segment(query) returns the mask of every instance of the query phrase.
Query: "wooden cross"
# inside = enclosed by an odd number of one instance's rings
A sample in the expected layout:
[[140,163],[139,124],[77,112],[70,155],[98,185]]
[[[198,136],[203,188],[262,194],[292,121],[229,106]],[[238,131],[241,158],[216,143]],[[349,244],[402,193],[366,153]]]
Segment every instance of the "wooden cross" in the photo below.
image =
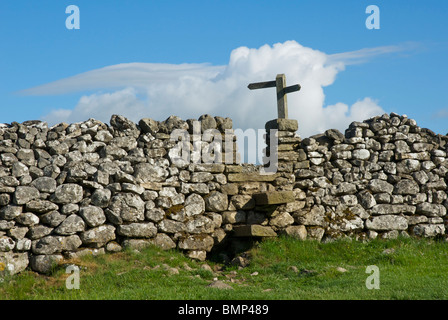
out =
[[268,88],[272,87],[276,87],[277,91],[277,102],[278,118],[283,118],[287,119],[288,117],[287,97],[286,94],[301,90],[301,86],[298,84],[286,87],[286,78],[284,74],[278,74],[275,81],[268,81],[266,82],[252,83],[248,85],[249,90]]

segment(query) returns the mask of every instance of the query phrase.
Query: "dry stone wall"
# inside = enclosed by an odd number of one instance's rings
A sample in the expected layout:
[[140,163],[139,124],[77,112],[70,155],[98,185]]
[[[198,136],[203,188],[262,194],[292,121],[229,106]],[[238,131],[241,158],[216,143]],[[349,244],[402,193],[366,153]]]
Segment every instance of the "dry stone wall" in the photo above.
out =
[[363,122],[353,122],[346,131],[344,135],[336,130],[328,130],[324,133],[302,140],[298,148],[302,161],[295,162],[295,179],[294,187],[305,192],[304,207],[293,214],[296,223],[306,225],[308,236],[319,239],[334,238],[348,235],[363,239],[380,237],[385,238],[393,238],[410,235],[428,237],[445,236],[447,197],[446,179],[448,170],[448,164],[446,160],[447,136],[438,135],[430,130],[418,127],[415,120],[392,113],[369,119]]
[[[303,140],[297,134],[297,120],[275,119],[266,123],[266,166],[240,164],[231,119],[204,115],[197,120],[185,120],[172,116],[161,122],[144,118],[137,124],[121,116],[113,115],[109,125],[93,119],[74,124],[60,124],[50,128],[44,122],[32,121],[3,125],[0,129],[0,272],[18,273],[28,267],[38,272],[47,273],[53,264],[84,255],[119,251],[126,247],[138,249],[153,244],[164,249],[180,249],[192,258],[202,260],[215,248],[228,248],[233,240],[286,234],[301,239],[327,240],[347,236],[359,239],[386,238],[402,236],[445,237],[446,210],[448,206],[446,180],[448,165],[446,161],[446,137],[418,127],[414,120],[393,113],[350,124],[344,135],[335,129]],[[267,166],[276,168],[269,174],[262,174]],[[183,154],[182,150],[200,150]]]

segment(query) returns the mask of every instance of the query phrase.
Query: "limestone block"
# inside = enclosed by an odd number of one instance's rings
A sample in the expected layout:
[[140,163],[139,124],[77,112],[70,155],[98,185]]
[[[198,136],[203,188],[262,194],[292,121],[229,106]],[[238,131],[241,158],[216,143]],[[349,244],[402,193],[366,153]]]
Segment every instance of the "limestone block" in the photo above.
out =
[[402,216],[396,215],[383,215],[377,216],[372,217],[366,221],[366,228],[372,230],[377,231],[400,230],[406,230],[408,227],[408,222],[406,218]]
[[156,235],[157,233],[157,229],[153,223],[151,222],[147,222],[149,223],[134,223],[118,225],[117,228],[117,233],[122,236],[133,238],[150,238]]
[[179,239],[178,246],[180,249],[187,250],[203,250],[207,252],[211,251],[212,248],[214,244],[214,241],[212,237],[208,235],[189,235],[189,236]]
[[24,252],[25,253],[7,252],[0,252],[0,277],[6,273],[13,275],[21,272],[25,270],[29,263],[28,253]]
[[279,119],[274,119],[267,122],[265,126],[266,131],[270,132],[269,131],[269,130],[274,129],[281,131],[285,131],[294,132],[298,130],[298,121],[294,119],[289,119],[277,118]]
[[101,226],[94,228],[88,230],[80,234],[80,238],[83,244],[91,246],[98,248],[102,247],[112,240],[116,239],[115,232],[115,227],[111,225],[101,225]]
[[234,226],[233,229],[234,233],[232,234],[236,237],[276,237],[277,235],[273,230],[271,227],[265,226],[257,225],[252,225]]
[[289,236],[300,240],[305,240],[307,237],[307,230],[305,226],[303,225],[291,225],[287,227],[284,232]]
[[256,205],[282,204],[287,203],[294,202],[295,200],[293,191],[271,191],[267,192],[257,193],[253,195]]

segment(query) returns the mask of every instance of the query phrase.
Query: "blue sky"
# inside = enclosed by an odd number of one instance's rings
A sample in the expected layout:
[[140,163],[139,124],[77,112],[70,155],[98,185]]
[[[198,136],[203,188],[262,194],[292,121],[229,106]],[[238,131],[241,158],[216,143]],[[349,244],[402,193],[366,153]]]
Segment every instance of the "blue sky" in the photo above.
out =
[[[248,91],[246,87],[249,81],[274,80],[276,73],[286,73],[289,84],[301,82],[302,91],[288,95],[290,114],[299,121],[299,131],[303,137],[335,126],[342,131],[353,120],[359,120],[379,112],[407,114],[421,126],[443,134],[448,133],[448,61],[448,2],[440,0],[374,1],[353,0],[333,1],[232,1],[155,1],[151,0],[115,1],[47,1],[1,0],[0,5],[0,122],[42,119],[50,123],[82,121],[92,117],[107,122],[112,112],[120,112],[136,121],[144,116],[164,121],[171,113],[185,118],[197,118],[204,113],[232,117],[236,127],[264,127],[264,123],[276,116],[275,92]],[[68,5],[77,5],[80,11],[80,30],[67,30],[65,23],[67,16],[65,10]],[[380,30],[366,29],[366,6],[374,4],[380,9]]]

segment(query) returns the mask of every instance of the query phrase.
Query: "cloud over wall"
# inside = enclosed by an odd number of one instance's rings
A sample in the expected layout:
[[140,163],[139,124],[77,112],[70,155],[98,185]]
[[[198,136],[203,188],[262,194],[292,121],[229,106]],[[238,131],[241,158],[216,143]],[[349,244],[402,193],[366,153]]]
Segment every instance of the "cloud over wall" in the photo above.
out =
[[78,122],[92,118],[108,122],[112,114],[120,114],[134,121],[147,117],[161,121],[173,114],[185,119],[196,118],[203,114],[228,117],[233,119],[234,127],[243,129],[254,128],[263,128],[266,122],[277,117],[275,88],[251,91],[246,86],[252,82],[274,80],[277,74],[285,73],[288,85],[299,83],[302,88],[300,92],[288,94],[289,117],[299,121],[299,133],[303,138],[318,133],[330,128],[336,128],[342,131],[353,121],[360,121],[385,112],[371,97],[360,97],[358,101],[351,106],[342,102],[326,106],[324,88],[334,83],[338,73],[343,71],[347,65],[358,63],[373,56],[401,50],[399,47],[382,47],[329,55],[323,52],[303,46],[295,41],[289,41],[271,46],[267,45],[256,48],[240,47],[232,51],[227,65],[215,66],[208,64],[180,64],[124,63],[93,70],[22,91],[25,95],[52,95],[87,91],[96,93],[82,96],[72,110],[54,110],[41,117],[52,125],[61,122]]

